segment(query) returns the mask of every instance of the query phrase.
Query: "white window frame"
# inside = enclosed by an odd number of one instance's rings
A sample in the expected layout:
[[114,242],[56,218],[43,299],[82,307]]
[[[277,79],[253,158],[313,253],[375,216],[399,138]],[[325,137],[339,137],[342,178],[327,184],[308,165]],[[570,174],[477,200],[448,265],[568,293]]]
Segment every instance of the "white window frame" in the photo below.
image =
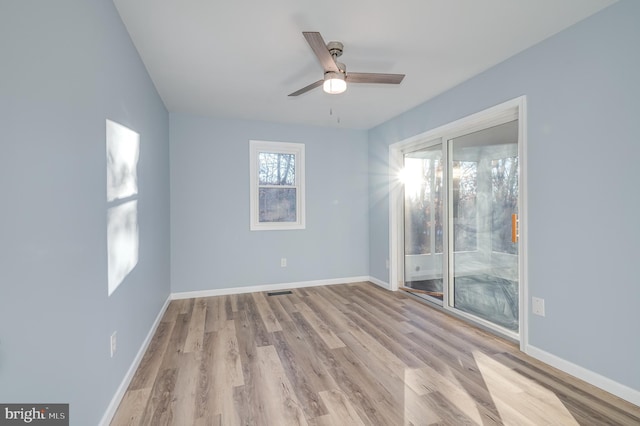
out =
[[[254,231],[259,230],[286,230],[305,229],[305,174],[304,169],[305,161],[304,157],[305,149],[305,145],[301,143],[275,142],[270,141],[250,140],[250,230]],[[295,183],[291,186],[284,186],[284,188],[296,188],[296,222],[259,222],[259,187],[259,152],[264,152],[280,154],[295,154]]]

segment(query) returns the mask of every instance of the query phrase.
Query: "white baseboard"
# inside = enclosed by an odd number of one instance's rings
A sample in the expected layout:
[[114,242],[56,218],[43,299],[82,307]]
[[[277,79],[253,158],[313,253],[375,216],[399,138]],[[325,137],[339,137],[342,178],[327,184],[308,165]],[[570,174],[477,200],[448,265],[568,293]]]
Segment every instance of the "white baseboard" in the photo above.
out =
[[168,297],[158,314],[147,335],[127,372],[111,401],[99,424],[101,426],[108,426],[113,418],[130,383],[133,378],[138,367],[150,343],[171,300],[171,297]]
[[636,405],[640,406],[640,391],[631,388],[606,377],[547,352],[534,346],[528,345],[525,348],[525,353],[543,362],[561,370],[610,393]]
[[371,276],[367,278],[369,279],[367,280],[387,290],[391,290],[390,284],[386,282]]
[[329,285],[341,284],[370,281],[372,277],[366,276],[355,277],[332,279],[319,280],[296,282],[240,287],[236,287],[217,289],[172,293],[171,297],[173,300],[216,296],[259,292],[285,290],[289,289]]

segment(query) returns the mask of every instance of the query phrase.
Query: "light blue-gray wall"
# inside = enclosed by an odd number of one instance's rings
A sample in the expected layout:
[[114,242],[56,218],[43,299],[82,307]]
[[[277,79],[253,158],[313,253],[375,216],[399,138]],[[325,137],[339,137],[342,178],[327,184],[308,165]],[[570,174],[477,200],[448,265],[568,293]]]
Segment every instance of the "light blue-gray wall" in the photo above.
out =
[[637,329],[640,324],[640,289],[637,265],[640,254],[640,199],[638,185],[640,181],[640,125],[640,1],[624,0],[429,101],[369,131],[370,205],[370,274],[380,280],[389,281],[385,263],[388,256],[388,145],[516,97],[526,94],[528,106],[528,228],[529,287],[531,295],[544,298],[546,302],[546,317],[530,316],[529,344],[634,389],[640,391],[640,340]]
[[[71,425],[94,425],[99,422],[169,294],[169,117],[114,7],[110,0],[62,0],[52,1],[8,0],[0,2],[0,180],[2,198],[0,210],[0,401],[27,403],[70,403]],[[107,229],[105,120],[109,118],[140,133],[138,217],[140,239],[139,262],[132,272],[109,298],[107,291]],[[116,357],[109,358],[109,335],[117,330],[118,342]]]
[[[368,276],[368,197],[367,131],[323,128],[238,120],[218,119],[171,113],[170,120],[171,169],[171,256],[172,292],[180,292]],[[306,230],[249,231],[249,143],[251,139],[305,144],[306,204]],[[287,268],[280,267],[281,257],[287,258]]]

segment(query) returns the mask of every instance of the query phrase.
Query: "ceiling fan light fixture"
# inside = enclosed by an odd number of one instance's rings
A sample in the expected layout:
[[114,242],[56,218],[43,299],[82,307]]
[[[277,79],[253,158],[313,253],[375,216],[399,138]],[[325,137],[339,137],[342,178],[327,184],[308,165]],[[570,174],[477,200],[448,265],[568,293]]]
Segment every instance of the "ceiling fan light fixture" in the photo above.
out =
[[[324,92],[331,94],[339,94],[344,92],[347,87],[346,76],[347,78],[346,67],[343,63],[337,61],[337,58],[341,56],[343,51],[343,44],[340,42],[332,41],[326,44],[319,32],[311,32],[305,31],[303,34],[308,43],[324,71],[324,78],[316,81],[288,95],[293,97],[298,96],[314,89],[322,85]],[[349,83],[386,84],[400,84],[405,76],[404,74],[360,73],[349,72]]]
[[342,93],[346,90],[347,86],[344,74],[340,72],[335,72],[331,71],[325,73],[324,78],[323,89],[326,93],[333,94],[338,94]]

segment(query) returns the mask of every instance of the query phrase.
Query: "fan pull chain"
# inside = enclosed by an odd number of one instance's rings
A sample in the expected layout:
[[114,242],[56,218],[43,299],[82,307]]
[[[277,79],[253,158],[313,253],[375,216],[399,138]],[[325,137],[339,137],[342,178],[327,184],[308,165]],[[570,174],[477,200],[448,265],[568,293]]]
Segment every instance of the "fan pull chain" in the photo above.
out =
[[[340,124],[341,123],[340,116],[338,115],[336,116],[337,120],[337,124]],[[333,110],[331,107],[329,110],[329,115],[332,116],[333,116]]]

